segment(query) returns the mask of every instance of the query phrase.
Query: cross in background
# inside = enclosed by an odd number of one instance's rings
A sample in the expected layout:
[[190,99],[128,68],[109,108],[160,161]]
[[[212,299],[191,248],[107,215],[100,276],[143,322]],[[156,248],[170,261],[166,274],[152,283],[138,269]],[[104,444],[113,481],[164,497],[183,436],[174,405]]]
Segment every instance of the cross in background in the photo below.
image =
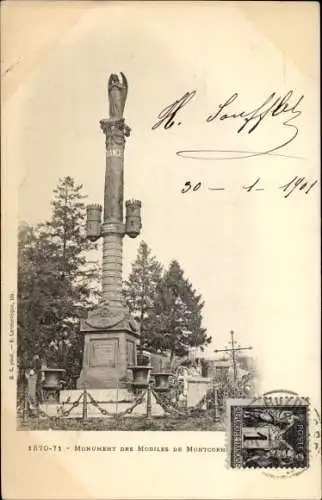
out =
[[215,353],[222,352],[231,352],[232,356],[233,372],[234,381],[236,384],[237,380],[237,372],[236,353],[237,351],[246,350],[250,350],[253,348],[251,347],[238,347],[238,344],[235,342],[234,337],[234,331],[230,332],[231,337],[231,341],[228,343],[232,345],[231,346],[230,348],[221,349],[217,349],[214,351]]

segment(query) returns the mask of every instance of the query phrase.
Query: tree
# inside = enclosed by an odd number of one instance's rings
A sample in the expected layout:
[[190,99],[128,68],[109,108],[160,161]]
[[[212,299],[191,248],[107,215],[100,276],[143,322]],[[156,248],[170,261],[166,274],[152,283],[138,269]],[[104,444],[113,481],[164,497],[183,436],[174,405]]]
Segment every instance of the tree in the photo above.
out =
[[[22,366],[28,363],[28,358],[36,353],[43,355],[48,352],[49,344],[65,340],[64,345],[68,346],[67,337],[74,342],[80,316],[95,300],[97,291],[98,271],[97,263],[87,260],[87,252],[97,247],[87,240],[84,229],[85,221],[85,206],[83,202],[82,185],[76,185],[71,176],[60,179],[51,204],[53,209],[51,219],[34,227],[23,224],[19,231],[18,266],[18,360]],[[60,360],[64,359],[64,355],[60,355]]]
[[161,350],[170,352],[170,366],[172,367],[175,355],[180,357],[185,355],[189,352],[189,348],[193,346],[202,346],[211,342],[211,337],[207,337],[206,333],[206,329],[202,327],[202,316],[201,312],[204,305],[201,296],[193,289],[192,285],[188,280],[184,278],[184,274],[178,262],[174,260],[170,264],[169,268],[163,277],[160,284],[157,289],[157,293],[154,310],[149,322],[154,326],[154,344]]
[[41,326],[46,324],[45,318],[49,319],[50,313],[50,303],[48,295],[54,280],[55,272],[54,266],[50,258],[50,243],[43,233],[39,233],[39,227],[34,227],[23,224],[19,227],[18,242],[18,363],[23,366],[27,365],[31,360],[33,354],[39,354],[46,344],[46,326]]
[[145,242],[141,241],[138,250],[137,258],[133,264],[132,269],[127,281],[124,282],[123,290],[126,301],[130,311],[138,323],[140,328],[141,336],[141,345],[147,348],[154,350],[153,341],[153,334],[151,322],[150,323],[151,314],[155,306],[157,287],[161,281],[162,273],[162,266],[151,253],[151,251]]
[[92,299],[97,295],[98,267],[97,262],[90,262],[87,258],[87,252],[97,248],[97,244],[93,243],[86,239],[85,226],[85,206],[82,199],[87,198],[81,192],[83,185],[76,185],[72,177],[64,177],[54,191],[54,198],[52,202],[53,211],[51,220],[44,225],[44,231],[53,243],[52,259],[55,263],[60,286],[57,291],[60,298],[64,300],[60,307],[60,314],[58,320],[69,325],[73,318],[78,318],[80,310],[90,307]]

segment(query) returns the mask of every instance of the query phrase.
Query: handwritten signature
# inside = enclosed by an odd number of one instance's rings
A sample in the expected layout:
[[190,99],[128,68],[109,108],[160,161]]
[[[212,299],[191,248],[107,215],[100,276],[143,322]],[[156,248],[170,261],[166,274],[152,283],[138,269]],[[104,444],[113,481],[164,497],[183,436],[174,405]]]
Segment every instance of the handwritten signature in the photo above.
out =
[[[297,158],[293,156],[280,154],[275,152],[291,143],[297,137],[299,130],[295,121],[302,113],[299,107],[304,98],[304,94],[295,99],[294,90],[289,90],[285,95],[280,96],[275,92],[271,93],[264,101],[264,102],[250,111],[242,110],[235,111],[231,106],[238,100],[239,96],[237,92],[231,95],[223,104],[219,104],[216,110],[207,116],[206,121],[208,123],[216,122],[226,120],[236,120],[237,125],[236,134],[245,133],[252,134],[259,126],[263,121],[269,117],[274,118],[281,116],[285,117],[282,125],[290,129],[291,135],[287,140],[267,150],[256,152],[252,151],[207,149],[181,150],[176,152],[177,155],[186,158],[206,160],[213,159],[220,160],[243,159],[263,155],[273,155]],[[164,108],[158,115],[158,121],[152,126],[152,130],[162,127],[166,130],[176,125],[178,126],[182,124],[181,117],[182,109],[195,98],[198,91],[194,90],[190,92],[186,92],[183,96]]]
[[[312,182],[308,180],[304,177],[295,176],[289,181],[283,185],[277,187],[284,192],[284,198],[288,198],[295,190],[302,191],[307,195],[318,182],[317,180]],[[200,190],[204,184],[200,181],[194,184],[190,181],[186,181],[183,188],[181,189],[181,193],[184,194],[190,191],[195,192]],[[242,189],[248,192],[255,191],[263,191],[265,189],[261,183],[261,179],[259,176],[255,181],[250,184],[246,186],[241,186]],[[208,190],[215,191],[224,191],[226,187],[208,187]]]

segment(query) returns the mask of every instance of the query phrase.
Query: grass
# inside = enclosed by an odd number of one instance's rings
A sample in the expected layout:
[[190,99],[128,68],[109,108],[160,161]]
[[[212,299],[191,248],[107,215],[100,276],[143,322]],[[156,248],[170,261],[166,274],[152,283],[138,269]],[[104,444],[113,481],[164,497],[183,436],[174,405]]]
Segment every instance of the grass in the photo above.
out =
[[67,430],[71,431],[75,430],[91,430],[96,431],[101,430],[110,431],[114,430],[123,431],[141,431],[145,430],[152,431],[220,431],[225,429],[223,421],[215,422],[213,416],[213,412],[201,412],[200,414],[192,416],[177,416],[153,417],[148,421],[145,416],[114,419],[116,418],[90,418],[85,421],[81,419],[53,418],[43,418],[45,419],[30,418],[25,421],[18,419],[18,430]]

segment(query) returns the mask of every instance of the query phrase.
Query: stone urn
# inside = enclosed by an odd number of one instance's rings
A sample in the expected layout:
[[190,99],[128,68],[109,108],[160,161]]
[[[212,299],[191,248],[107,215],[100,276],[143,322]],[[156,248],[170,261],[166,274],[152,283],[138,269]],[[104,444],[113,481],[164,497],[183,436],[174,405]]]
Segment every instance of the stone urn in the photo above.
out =
[[169,372],[160,372],[158,373],[153,373],[153,377],[155,378],[155,384],[153,388],[155,391],[160,392],[167,392],[170,390],[169,383],[169,377],[173,374]]
[[43,398],[45,403],[59,403],[59,392],[61,388],[61,379],[65,371],[64,369],[43,367],[42,371],[44,378],[42,385]]
[[149,377],[150,371],[152,367],[149,365],[138,365],[129,367],[132,371],[133,376],[133,380],[131,384],[134,388],[144,388],[148,387],[149,383]]
[[137,358],[136,363],[137,361],[137,366],[143,366],[148,365],[149,367],[150,363],[151,357],[149,353],[145,351],[144,350],[142,347],[139,347],[137,353]]

